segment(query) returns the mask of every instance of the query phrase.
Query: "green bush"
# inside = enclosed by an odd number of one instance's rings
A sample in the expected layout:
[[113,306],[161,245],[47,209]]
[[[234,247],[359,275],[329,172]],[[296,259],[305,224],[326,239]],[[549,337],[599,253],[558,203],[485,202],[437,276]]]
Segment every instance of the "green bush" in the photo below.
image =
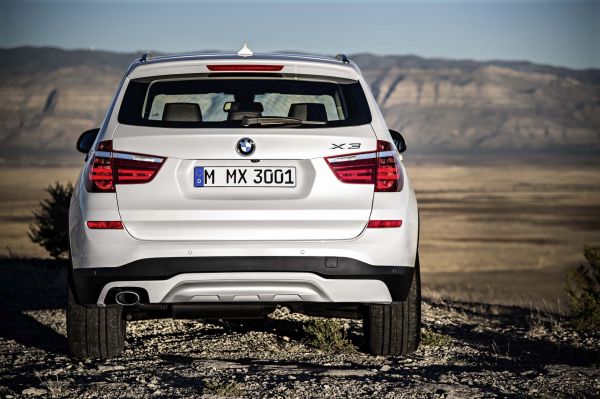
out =
[[56,181],[53,185],[48,186],[46,190],[50,197],[41,201],[38,208],[33,212],[34,218],[29,227],[28,235],[31,240],[46,249],[50,255],[56,259],[68,259],[70,255],[69,235],[68,226],[68,218],[69,206],[73,190],[72,184],[68,182],[64,185]]
[[244,396],[245,392],[242,386],[238,383],[234,381],[230,382],[224,382],[220,381],[215,378],[209,378],[202,381],[203,387],[203,393],[207,393],[216,395],[219,397],[231,398],[234,397],[239,397]]
[[451,341],[451,337],[447,335],[438,333],[424,327],[421,332],[421,342],[424,346],[437,347],[447,346]]
[[311,346],[326,352],[349,352],[355,349],[355,348],[348,338],[341,322],[334,319],[315,319],[303,327],[305,332],[309,335],[307,343]]
[[591,330],[597,330],[600,326],[600,247],[594,247],[586,246],[584,249],[584,256],[587,262],[580,265],[567,273],[566,286],[566,291],[569,297],[573,325],[576,329],[584,331]]

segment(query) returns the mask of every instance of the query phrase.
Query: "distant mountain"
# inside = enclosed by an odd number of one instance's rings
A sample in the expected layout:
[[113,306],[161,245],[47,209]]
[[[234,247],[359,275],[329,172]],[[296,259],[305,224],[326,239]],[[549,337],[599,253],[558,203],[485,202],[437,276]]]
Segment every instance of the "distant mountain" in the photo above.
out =
[[[370,84],[390,127],[402,131],[413,151],[427,153],[529,151],[541,152],[552,150],[600,150],[600,70],[574,70],[522,62],[495,61],[481,62],[466,60],[427,59],[415,56],[377,56],[369,54],[357,54],[350,57],[359,65]],[[99,125],[123,72],[138,53],[130,54],[83,50],[68,51],[54,48],[21,47],[0,50],[0,155],[5,162],[49,159],[49,154],[65,154],[67,160],[76,156],[71,150],[80,132]]]

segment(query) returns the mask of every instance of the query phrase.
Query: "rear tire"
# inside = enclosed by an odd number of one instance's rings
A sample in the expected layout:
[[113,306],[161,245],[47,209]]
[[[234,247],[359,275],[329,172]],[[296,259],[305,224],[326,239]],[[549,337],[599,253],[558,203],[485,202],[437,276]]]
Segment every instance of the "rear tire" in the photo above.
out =
[[377,304],[369,305],[363,320],[364,335],[368,352],[374,355],[406,356],[411,354],[417,350],[420,342],[421,312],[421,293],[419,259],[417,255],[413,277],[406,301],[382,305]]
[[126,324],[122,317],[122,306],[114,305],[103,307],[87,307],[80,304],[76,301],[71,284],[68,284],[67,317],[67,334],[69,350],[72,356],[79,358],[97,358],[102,359],[120,355],[124,349],[124,344]]

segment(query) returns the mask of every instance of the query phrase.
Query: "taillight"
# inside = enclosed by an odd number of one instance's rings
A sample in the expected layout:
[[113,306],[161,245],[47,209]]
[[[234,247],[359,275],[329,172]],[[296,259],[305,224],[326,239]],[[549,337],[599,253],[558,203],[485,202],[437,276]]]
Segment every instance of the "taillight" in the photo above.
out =
[[112,148],[112,141],[109,140],[98,143],[90,161],[86,174],[85,185],[88,192],[115,192],[115,184],[135,184],[146,183],[152,180],[159,170],[164,162],[165,158],[147,155],[115,151]]
[[325,158],[329,166],[339,180],[345,183],[366,184],[375,184],[376,168],[376,152],[369,152],[367,153],[359,153],[348,155]]
[[403,186],[403,176],[398,153],[394,145],[389,142],[378,140],[377,145],[378,150],[377,154],[378,162],[376,177],[376,183],[375,192],[398,192],[402,190]]
[[398,154],[392,143],[379,140],[377,142],[377,151],[337,156],[325,158],[331,169],[339,180],[345,183],[362,184],[375,184],[375,192],[398,192],[402,190],[403,186],[403,177]]

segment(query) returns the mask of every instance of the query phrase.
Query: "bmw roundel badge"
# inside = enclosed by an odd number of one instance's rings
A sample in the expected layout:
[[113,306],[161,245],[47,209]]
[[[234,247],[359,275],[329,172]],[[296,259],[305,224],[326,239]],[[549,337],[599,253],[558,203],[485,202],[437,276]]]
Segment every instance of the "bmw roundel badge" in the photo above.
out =
[[243,156],[248,156],[254,153],[255,149],[255,144],[253,140],[249,138],[246,137],[241,139],[237,142],[236,149],[239,154]]

